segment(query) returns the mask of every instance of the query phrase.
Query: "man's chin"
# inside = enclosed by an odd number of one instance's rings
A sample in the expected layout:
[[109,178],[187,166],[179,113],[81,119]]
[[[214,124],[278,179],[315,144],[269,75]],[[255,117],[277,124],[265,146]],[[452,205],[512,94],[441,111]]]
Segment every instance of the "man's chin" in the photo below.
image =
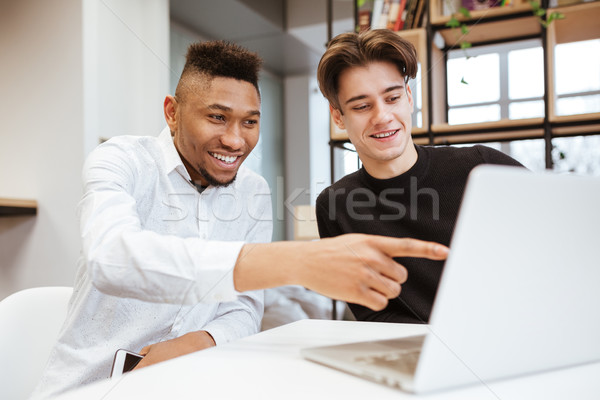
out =
[[237,176],[237,171],[235,174],[232,178],[219,179],[219,178],[213,176],[206,171],[205,170],[201,170],[199,171],[202,176],[210,186],[219,187],[226,187],[232,184],[235,180]]
[[218,181],[209,182],[209,183],[211,186],[220,187],[226,187],[232,184],[235,180],[237,176],[237,174],[233,179],[224,182]]

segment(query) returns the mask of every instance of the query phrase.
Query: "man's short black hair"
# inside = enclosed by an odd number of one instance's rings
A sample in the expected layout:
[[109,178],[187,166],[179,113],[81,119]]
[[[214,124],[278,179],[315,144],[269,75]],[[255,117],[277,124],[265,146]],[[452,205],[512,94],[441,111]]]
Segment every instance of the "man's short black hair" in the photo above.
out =
[[259,91],[258,84],[258,77],[262,62],[261,58],[256,54],[236,44],[229,42],[220,40],[195,43],[189,46],[187,52],[185,65],[175,93],[176,97],[180,99],[184,96],[185,87],[187,87],[188,79],[194,77],[200,77],[205,79],[209,83],[213,78],[217,77],[232,78],[238,80],[249,82]]

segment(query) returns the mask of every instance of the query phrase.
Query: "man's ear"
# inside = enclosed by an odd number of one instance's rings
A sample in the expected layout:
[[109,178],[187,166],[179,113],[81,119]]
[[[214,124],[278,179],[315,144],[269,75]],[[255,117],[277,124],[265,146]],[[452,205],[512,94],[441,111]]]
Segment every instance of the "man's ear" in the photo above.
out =
[[344,130],[345,128],[344,123],[342,119],[342,116],[341,111],[335,108],[330,104],[329,106],[331,115],[334,122],[339,129]]
[[167,95],[164,101],[164,113],[165,119],[169,127],[171,132],[176,132],[177,128],[178,113],[177,112],[178,104],[176,99],[172,95]]
[[414,111],[414,104],[411,87],[406,82],[406,87],[408,98],[409,103],[411,108],[411,115]]

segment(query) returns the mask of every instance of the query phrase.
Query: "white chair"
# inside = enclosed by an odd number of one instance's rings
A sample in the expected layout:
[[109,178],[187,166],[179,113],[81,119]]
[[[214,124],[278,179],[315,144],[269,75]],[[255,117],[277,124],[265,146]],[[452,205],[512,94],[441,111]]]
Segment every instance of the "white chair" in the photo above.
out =
[[39,380],[67,313],[67,305],[72,293],[72,287],[39,287],[19,291],[7,297],[0,302],[0,399],[9,399],[13,400],[26,399],[32,392]]

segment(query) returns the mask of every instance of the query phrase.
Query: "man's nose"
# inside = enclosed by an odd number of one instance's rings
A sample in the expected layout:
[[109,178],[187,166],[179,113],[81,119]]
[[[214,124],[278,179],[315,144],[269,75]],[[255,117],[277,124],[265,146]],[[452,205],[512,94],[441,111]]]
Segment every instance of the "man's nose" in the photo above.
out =
[[380,125],[384,125],[391,121],[392,117],[392,113],[390,112],[390,108],[384,103],[382,101],[378,101],[373,104],[373,111],[372,115],[371,122],[374,126]]
[[232,126],[222,135],[220,139],[223,146],[232,150],[239,150],[243,147],[244,143],[244,137],[243,139],[241,128],[238,126]]

